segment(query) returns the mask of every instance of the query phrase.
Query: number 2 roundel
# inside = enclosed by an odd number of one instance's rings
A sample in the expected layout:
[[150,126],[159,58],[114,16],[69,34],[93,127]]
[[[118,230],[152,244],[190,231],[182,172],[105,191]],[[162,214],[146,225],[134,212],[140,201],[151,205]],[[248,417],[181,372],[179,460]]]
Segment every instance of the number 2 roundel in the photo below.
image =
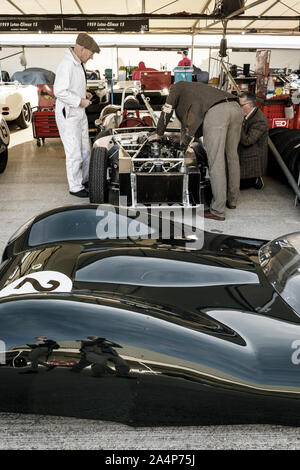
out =
[[0,298],[12,295],[16,295],[37,293],[68,292],[72,291],[72,280],[64,274],[59,272],[53,271],[45,271],[32,273],[19,278],[0,290]]

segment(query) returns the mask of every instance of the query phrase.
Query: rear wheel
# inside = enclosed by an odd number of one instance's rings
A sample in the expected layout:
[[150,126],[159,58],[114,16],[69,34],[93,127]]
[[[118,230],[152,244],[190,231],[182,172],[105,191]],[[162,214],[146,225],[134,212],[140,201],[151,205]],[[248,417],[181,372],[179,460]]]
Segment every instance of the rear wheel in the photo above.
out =
[[32,113],[31,108],[29,103],[25,103],[23,107],[21,113],[17,119],[16,120],[17,125],[23,129],[27,128],[30,125],[32,117]]
[[272,140],[274,136],[278,134],[282,134],[281,133],[286,131],[288,129],[284,128],[271,128],[273,129],[269,129],[269,136]]
[[[283,160],[293,175],[296,181],[298,180],[297,155],[299,155],[300,135],[300,130],[294,129],[285,129],[280,132],[276,133],[272,132],[270,136],[273,143],[280,154]],[[277,178],[285,182],[286,178],[279,164],[273,155],[273,154],[270,150],[269,153],[268,174]]]
[[108,193],[107,172],[108,158],[107,149],[103,147],[97,147],[93,149],[90,162],[89,171],[89,195],[91,203],[98,203],[100,204],[108,202]]
[[5,150],[0,153],[0,173],[3,173],[7,165],[8,157],[8,149],[6,148]]

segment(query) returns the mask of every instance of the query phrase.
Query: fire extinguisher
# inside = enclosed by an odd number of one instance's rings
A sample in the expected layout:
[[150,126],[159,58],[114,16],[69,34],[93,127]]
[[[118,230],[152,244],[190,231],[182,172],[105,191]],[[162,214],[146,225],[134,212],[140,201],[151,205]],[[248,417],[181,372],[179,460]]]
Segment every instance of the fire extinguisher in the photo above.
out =
[[291,96],[291,100],[294,105],[294,117],[293,128],[296,129],[300,129],[300,90],[297,90],[293,92]]
[[299,105],[295,105],[295,112],[294,125],[294,129],[300,129],[300,105],[298,104]]
[[293,104],[291,100],[292,99],[288,99],[286,103],[284,111],[285,113],[285,118],[289,120],[288,127],[290,128],[294,128],[294,111]]

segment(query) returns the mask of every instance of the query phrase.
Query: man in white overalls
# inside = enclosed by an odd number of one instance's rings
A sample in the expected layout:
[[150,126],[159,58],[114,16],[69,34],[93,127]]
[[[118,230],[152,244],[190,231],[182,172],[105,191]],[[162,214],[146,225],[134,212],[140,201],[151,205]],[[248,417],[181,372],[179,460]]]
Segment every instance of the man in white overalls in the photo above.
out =
[[66,157],[66,168],[70,194],[79,197],[88,197],[88,193],[85,188],[87,187],[90,156],[90,146],[88,128],[88,122],[85,110],[91,103],[91,94],[86,92],[86,75],[84,65],[88,60],[93,58],[94,53],[100,53],[99,47],[92,37],[85,33],[80,33],[77,37],[75,47],[67,50],[57,69],[54,87],[54,93],[57,99],[55,113],[57,125],[64,148]]

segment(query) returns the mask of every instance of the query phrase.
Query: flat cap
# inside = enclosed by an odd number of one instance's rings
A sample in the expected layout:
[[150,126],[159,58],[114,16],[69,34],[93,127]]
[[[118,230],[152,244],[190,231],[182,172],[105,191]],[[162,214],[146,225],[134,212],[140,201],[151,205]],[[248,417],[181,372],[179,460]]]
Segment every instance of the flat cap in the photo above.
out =
[[77,44],[94,53],[99,53],[100,51],[100,49],[98,45],[91,36],[90,36],[86,33],[79,33],[76,40],[76,44]]

